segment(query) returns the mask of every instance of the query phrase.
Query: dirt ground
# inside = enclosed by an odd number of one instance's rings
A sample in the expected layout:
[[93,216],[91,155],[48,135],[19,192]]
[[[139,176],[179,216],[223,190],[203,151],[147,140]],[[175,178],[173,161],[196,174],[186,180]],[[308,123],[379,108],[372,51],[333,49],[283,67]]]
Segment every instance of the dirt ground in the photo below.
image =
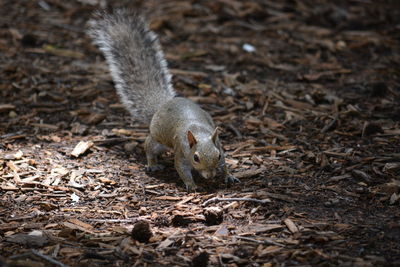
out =
[[[0,266],[331,266],[400,266],[400,5],[398,1],[260,0],[256,1],[222,0],[115,1],[97,0],[64,1],[58,0],[16,1],[2,0],[0,7]],[[146,125],[139,124],[125,111],[116,94],[103,57],[85,33],[85,24],[95,9],[125,6],[146,13],[152,28],[158,34],[172,72],[174,86],[179,93],[197,102],[210,113],[219,127],[230,171],[242,181],[227,188],[220,180],[208,182],[196,177],[200,191],[187,193],[173,166],[173,152],[168,152],[162,159],[168,169],[154,173],[146,173],[143,143],[148,131]]]

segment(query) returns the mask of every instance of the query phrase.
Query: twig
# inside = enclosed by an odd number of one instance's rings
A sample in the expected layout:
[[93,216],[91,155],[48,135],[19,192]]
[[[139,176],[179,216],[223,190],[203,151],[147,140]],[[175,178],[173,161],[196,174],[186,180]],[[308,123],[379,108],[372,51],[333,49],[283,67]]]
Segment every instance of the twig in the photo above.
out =
[[31,251],[30,251],[28,252],[27,252],[20,254],[10,256],[9,259],[12,260],[20,258],[24,258],[28,257],[32,255]]
[[321,129],[321,133],[325,133],[332,130],[337,126],[338,118],[339,118],[338,115],[335,115],[334,119],[331,122],[324,126],[322,130]]
[[118,223],[130,223],[135,222],[138,220],[136,219],[85,219],[85,221],[92,222],[101,222]]
[[282,247],[284,247],[286,246],[282,244],[271,240],[259,240],[247,237],[237,236],[234,237],[236,238],[248,241],[253,242],[260,244],[269,245],[274,245]]
[[228,124],[228,128],[239,138],[242,138],[243,136],[237,128],[232,125],[234,124]]
[[58,261],[54,259],[49,256],[43,254],[36,250],[34,250],[32,249],[31,251],[33,255],[37,256],[44,259],[53,264],[63,267],[68,267],[68,265],[62,264],[64,263]]
[[260,199],[248,198],[223,198],[215,197],[205,201],[202,205],[203,207],[209,205],[209,204],[224,201],[246,201],[255,202],[263,204],[271,202],[269,199],[259,200]]
[[43,254],[36,250],[33,249],[30,251],[22,254],[16,255],[11,256],[10,259],[25,258],[33,255],[43,259],[53,264],[53,265],[57,265],[61,267],[70,267],[54,259],[49,256]]
[[38,216],[39,215],[35,214],[33,215],[29,215],[20,217],[10,218],[6,218],[5,221],[9,222],[14,221],[27,220],[32,219]]

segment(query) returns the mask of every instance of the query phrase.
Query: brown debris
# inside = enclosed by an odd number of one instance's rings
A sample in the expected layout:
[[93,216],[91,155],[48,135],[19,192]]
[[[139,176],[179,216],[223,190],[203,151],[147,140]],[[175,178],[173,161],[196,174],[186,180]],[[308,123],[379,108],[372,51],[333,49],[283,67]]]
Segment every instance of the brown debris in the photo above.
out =
[[71,153],[72,156],[77,157],[78,157],[86,152],[89,148],[93,146],[94,143],[90,141],[80,141],[74,148],[72,152]]
[[176,227],[185,227],[189,225],[190,224],[198,222],[204,222],[204,217],[202,216],[197,216],[191,213],[177,212],[173,215],[173,216],[171,220],[171,224]]
[[48,239],[44,236],[31,235],[21,234],[18,234],[10,236],[5,240],[12,243],[15,243],[29,247],[41,247],[48,243]]
[[262,167],[261,168],[255,169],[246,170],[241,172],[236,172],[234,175],[235,177],[239,179],[248,178],[259,175],[260,174],[266,171],[266,168]]
[[204,251],[193,257],[192,262],[192,266],[195,267],[207,267],[209,262],[209,254],[205,251]]
[[143,243],[147,243],[152,236],[153,234],[151,230],[150,225],[147,221],[138,221],[134,226],[131,232],[131,236],[136,240]]
[[289,231],[293,233],[293,234],[298,232],[299,231],[298,228],[291,219],[287,218],[284,221],[285,225],[288,227]]
[[[0,0],[0,220],[0,263],[12,266],[269,266],[394,266],[399,265],[400,141],[399,71],[400,57],[398,30],[400,13],[397,1],[315,1],[225,0],[187,1],[183,0],[147,1],[100,1],[16,1]],[[86,22],[97,8],[114,8],[121,5],[134,10],[145,10],[152,28],[158,35],[173,75],[172,82],[178,94],[197,102],[210,113],[219,129],[230,173],[240,179],[240,183],[225,185],[222,179],[205,180],[193,173],[197,184],[203,189],[187,193],[174,167],[174,154],[169,150],[159,159],[167,168],[155,174],[145,171],[144,141],[148,134],[148,126],[140,123],[125,110],[117,95],[104,58],[85,33]]]
[[384,133],[384,131],[379,124],[373,123],[365,122],[363,127],[362,130],[361,136],[364,137],[372,135],[378,133]]
[[15,110],[16,106],[15,108],[15,105],[9,104],[0,104],[0,113],[2,112],[6,112],[11,110]]
[[222,223],[223,221],[223,211],[221,208],[215,207],[207,207],[209,208],[205,208],[203,213],[205,217],[205,221],[207,225],[217,225]]

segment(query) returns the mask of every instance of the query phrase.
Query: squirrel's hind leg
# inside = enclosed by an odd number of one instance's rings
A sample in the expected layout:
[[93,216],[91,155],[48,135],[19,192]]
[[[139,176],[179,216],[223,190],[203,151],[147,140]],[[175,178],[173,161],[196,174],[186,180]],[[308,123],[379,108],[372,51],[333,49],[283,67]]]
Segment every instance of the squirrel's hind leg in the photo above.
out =
[[167,150],[167,147],[161,144],[156,141],[149,135],[146,139],[145,142],[145,149],[147,161],[147,170],[150,171],[156,171],[164,169],[164,165],[158,163],[158,157],[159,155]]

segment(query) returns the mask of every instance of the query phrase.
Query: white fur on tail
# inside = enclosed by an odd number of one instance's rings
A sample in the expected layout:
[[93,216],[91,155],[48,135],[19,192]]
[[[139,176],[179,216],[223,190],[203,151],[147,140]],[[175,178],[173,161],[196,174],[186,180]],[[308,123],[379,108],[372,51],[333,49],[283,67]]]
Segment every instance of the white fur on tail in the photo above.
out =
[[89,29],[88,33],[103,53],[108,64],[117,92],[126,108],[135,119],[148,123],[160,106],[175,96],[175,92],[171,84],[171,77],[162,51],[159,42],[155,33],[150,31],[145,21],[140,15],[129,12],[123,9],[119,9],[110,14],[103,12],[99,12],[95,15],[99,18],[89,20]]

